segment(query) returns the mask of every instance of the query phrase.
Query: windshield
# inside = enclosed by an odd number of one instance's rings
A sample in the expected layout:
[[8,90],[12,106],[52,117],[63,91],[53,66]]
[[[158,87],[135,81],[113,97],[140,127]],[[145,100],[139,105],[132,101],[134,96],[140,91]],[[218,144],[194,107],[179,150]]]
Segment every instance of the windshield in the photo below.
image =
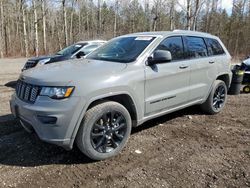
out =
[[111,41],[105,45],[99,48],[86,57],[88,58],[86,59],[91,59],[109,61],[119,62],[126,63],[131,62],[136,60],[136,59],[142,52],[155,38],[156,37],[144,36],[139,36],[137,37],[123,37],[117,38]]
[[72,55],[80,49],[85,45],[87,44],[75,44],[70,46],[69,46],[56,53],[58,55],[63,55],[67,56],[68,55]]

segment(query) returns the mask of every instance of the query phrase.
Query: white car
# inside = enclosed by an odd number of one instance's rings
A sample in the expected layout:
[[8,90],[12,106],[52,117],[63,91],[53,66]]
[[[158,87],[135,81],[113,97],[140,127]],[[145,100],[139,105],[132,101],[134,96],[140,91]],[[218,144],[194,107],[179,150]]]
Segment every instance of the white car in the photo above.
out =
[[25,70],[32,68],[38,65],[43,65],[56,62],[62,61],[75,58],[80,58],[85,56],[99,47],[107,42],[108,41],[100,40],[93,40],[91,41],[81,41],[67,47],[61,50],[55,54],[47,56],[34,57],[29,59],[28,60],[24,66],[22,70],[22,71]]

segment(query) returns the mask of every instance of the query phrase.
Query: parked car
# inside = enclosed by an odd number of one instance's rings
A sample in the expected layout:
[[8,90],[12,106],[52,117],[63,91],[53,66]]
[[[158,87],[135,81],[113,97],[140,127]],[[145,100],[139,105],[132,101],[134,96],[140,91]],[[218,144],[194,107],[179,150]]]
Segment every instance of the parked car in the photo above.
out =
[[245,70],[245,71],[242,83],[244,85],[243,90],[244,93],[250,93],[250,56],[248,56],[242,63],[241,67]]
[[242,65],[246,71],[250,71],[250,56],[248,56],[244,61],[243,59]]
[[84,41],[78,42],[63,49],[56,53],[57,54],[46,56],[34,57],[28,60],[24,66],[22,70],[26,70],[32,68],[36,66],[38,66],[51,63],[62,61],[75,58],[81,58],[85,56],[99,47],[105,43],[106,43],[106,41],[100,40],[95,40],[93,41]]
[[193,105],[200,105],[204,112],[211,114],[219,113],[225,105],[227,98],[227,91],[230,86],[232,74],[230,68],[231,56],[219,38],[210,34],[181,30],[170,32],[150,32],[130,34],[115,38],[88,55],[83,59],[57,63],[39,67],[30,71],[24,71],[21,75],[17,84],[16,91],[12,96],[10,103],[12,113],[19,118],[21,123],[26,130],[34,130],[42,140],[61,146],[67,149],[72,149],[74,142],[85,155],[95,160],[102,160],[117,155],[124,147],[130,135],[131,128],[142,124],[146,121]]

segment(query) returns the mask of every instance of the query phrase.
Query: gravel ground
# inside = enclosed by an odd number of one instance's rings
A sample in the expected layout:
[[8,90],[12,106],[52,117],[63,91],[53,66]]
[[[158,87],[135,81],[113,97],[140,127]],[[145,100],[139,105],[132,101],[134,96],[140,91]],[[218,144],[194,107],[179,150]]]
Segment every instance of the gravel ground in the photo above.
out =
[[8,101],[13,92],[12,88],[4,86],[8,82],[16,80],[26,59],[6,59],[0,61],[0,187],[118,187],[212,187],[250,187],[250,95],[244,94],[237,96],[229,96],[226,107],[222,113],[211,116],[205,115],[196,107],[188,108],[148,122],[139,127],[134,129],[127,146],[120,155],[104,161],[96,162],[90,160],[80,153],[76,147],[71,151],[66,151],[59,147],[44,143],[38,139],[36,135],[26,133],[10,113]]

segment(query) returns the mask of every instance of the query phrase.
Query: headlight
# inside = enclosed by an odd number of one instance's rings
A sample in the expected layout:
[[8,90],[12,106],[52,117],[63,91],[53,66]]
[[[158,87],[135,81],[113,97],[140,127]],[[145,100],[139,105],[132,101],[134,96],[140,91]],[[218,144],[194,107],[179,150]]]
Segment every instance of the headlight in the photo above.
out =
[[50,61],[50,58],[45,58],[47,59],[40,60],[37,65],[40,66],[38,65],[43,65]]
[[70,96],[72,93],[74,89],[74,87],[42,87],[40,94],[40,96],[47,96],[53,99],[62,99],[70,97]]

